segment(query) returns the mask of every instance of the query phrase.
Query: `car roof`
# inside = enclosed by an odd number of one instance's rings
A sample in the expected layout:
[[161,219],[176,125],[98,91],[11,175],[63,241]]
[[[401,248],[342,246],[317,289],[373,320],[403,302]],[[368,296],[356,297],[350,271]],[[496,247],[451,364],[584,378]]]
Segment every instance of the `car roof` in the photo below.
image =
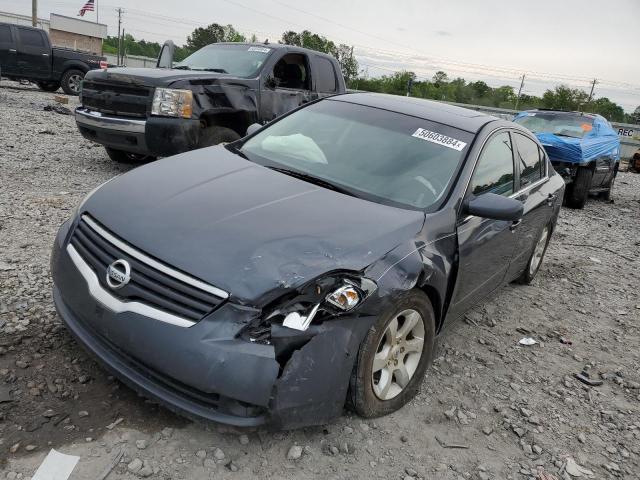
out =
[[472,133],[476,133],[489,122],[500,120],[496,117],[472,110],[440,102],[417,98],[396,95],[375,93],[349,93],[342,95],[332,96],[328,100],[352,103],[391,111],[448,125]]
[[331,58],[335,58],[329,54],[293,45],[283,44],[277,43],[243,42],[218,42],[207,45],[207,46],[220,45],[242,45],[267,48],[275,50],[289,50],[293,52],[304,52],[308,54],[312,54],[316,55]]

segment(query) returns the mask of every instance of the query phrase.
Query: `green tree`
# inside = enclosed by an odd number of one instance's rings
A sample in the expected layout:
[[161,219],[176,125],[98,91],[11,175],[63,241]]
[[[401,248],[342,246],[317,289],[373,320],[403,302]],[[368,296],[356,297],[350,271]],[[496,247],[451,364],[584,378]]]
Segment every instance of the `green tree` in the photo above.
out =
[[231,25],[224,26],[214,23],[204,28],[200,27],[196,28],[187,39],[186,47],[191,51],[195,51],[209,44],[223,42],[246,42],[246,37],[239,32]]
[[348,82],[357,77],[358,73],[358,63],[354,55],[354,48],[344,44],[340,44],[335,51],[335,56],[339,63],[340,64],[343,76],[346,82]]
[[448,82],[448,78],[447,74],[443,71],[438,71],[434,74],[433,79],[433,83],[437,86],[435,87],[439,87]]

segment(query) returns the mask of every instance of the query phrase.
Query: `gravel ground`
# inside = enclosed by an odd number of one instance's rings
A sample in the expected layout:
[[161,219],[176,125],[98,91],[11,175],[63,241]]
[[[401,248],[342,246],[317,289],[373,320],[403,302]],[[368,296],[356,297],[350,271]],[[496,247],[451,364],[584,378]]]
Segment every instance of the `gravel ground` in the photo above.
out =
[[[211,424],[189,422],[140,398],[97,366],[69,336],[55,312],[51,298],[49,255],[55,232],[89,190],[129,168],[111,163],[102,148],[80,138],[72,116],[43,110],[53,103],[53,95],[3,80],[0,93],[0,478],[28,480],[51,448],[82,457],[71,479],[95,478],[122,452],[122,459],[110,473],[109,480],[145,477],[162,479],[255,478],[345,479],[358,478],[409,479],[570,479],[579,474],[586,478],[640,478],[640,357],[639,326],[640,174],[622,173],[616,185],[615,204],[591,199],[584,210],[564,209],[539,276],[532,286],[508,286],[442,335],[437,356],[419,396],[399,412],[383,418],[367,421],[347,413],[333,424],[289,432],[235,431]],[[584,370],[603,385],[591,387],[579,382],[573,375]],[[528,347],[518,343],[526,335],[540,342]],[[594,474],[579,473],[580,466]],[[71,97],[68,108],[78,103]]]

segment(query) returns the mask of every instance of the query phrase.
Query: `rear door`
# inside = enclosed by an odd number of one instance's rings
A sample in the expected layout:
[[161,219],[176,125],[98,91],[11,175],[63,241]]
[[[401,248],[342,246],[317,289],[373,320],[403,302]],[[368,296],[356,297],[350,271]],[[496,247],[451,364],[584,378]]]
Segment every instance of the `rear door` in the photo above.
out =
[[[455,316],[459,315],[479,300],[484,298],[503,283],[514,252],[514,241],[513,222],[496,220],[462,214],[457,223],[457,229],[459,256],[459,267],[450,311]],[[466,193],[466,198],[491,193],[507,196],[513,195],[515,187],[515,175],[512,140],[507,129],[501,129],[490,136],[480,154]]]
[[12,27],[9,25],[0,25],[0,71],[5,75],[16,74],[17,50],[15,34]]
[[524,214],[521,222],[513,226],[515,248],[513,257],[507,278],[509,280],[518,276],[526,266],[532,251],[545,226],[551,217],[554,203],[557,199],[552,193],[548,185],[548,163],[545,153],[534,140],[519,132],[512,132],[512,137],[516,162],[516,186],[517,192],[513,195],[524,204]]
[[17,62],[19,73],[29,78],[39,79],[48,79],[51,75],[51,49],[45,32],[41,30],[22,27],[17,27],[16,30],[18,35]]

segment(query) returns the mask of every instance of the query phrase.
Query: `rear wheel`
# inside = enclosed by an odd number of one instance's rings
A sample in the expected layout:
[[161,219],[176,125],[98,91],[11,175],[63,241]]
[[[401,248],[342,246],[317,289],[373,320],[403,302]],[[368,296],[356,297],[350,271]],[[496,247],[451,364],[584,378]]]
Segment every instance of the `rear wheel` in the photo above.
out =
[[526,284],[530,284],[538,273],[549,243],[551,229],[547,224],[542,231],[531,255],[526,268],[522,274],[516,281],[517,283]]
[[61,84],[58,82],[37,82],[37,86],[42,90],[48,92],[53,92],[57,91],[60,87]]
[[375,417],[388,414],[399,409],[414,397],[418,392],[426,370],[431,362],[435,343],[435,317],[430,300],[422,291],[412,290],[399,297],[391,308],[379,317],[377,322],[369,331],[360,347],[350,384],[349,404],[362,417]]
[[217,145],[223,143],[228,143],[239,139],[240,135],[230,128],[218,126],[211,126],[204,129],[201,133],[197,148],[202,148]]
[[79,95],[81,88],[81,83],[85,75],[85,73],[80,70],[76,69],[68,69],[63,75],[61,81],[61,85],[64,92],[69,95]]
[[593,176],[593,171],[587,167],[579,167],[577,170],[576,175],[572,183],[569,187],[567,191],[566,204],[571,208],[582,209],[586,203]]
[[110,159],[116,162],[121,163],[126,163],[130,164],[137,163],[143,163],[153,161],[157,158],[156,157],[137,153],[133,153],[115,149],[108,147],[104,147]]

